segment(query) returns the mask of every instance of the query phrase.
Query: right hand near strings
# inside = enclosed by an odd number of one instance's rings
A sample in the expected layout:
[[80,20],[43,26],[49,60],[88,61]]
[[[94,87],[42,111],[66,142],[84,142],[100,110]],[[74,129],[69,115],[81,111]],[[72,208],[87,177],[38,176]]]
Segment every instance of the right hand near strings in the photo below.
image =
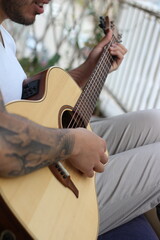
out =
[[94,133],[86,129],[82,128],[79,128],[75,129],[69,129],[71,130],[71,134],[74,134],[75,143],[74,146],[71,156],[68,160],[76,169],[81,170],[79,171],[83,173],[88,177],[93,177],[94,175],[94,171],[97,172],[103,172],[104,170],[104,164],[106,164],[108,160],[108,157],[106,153],[106,141],[101,138]]

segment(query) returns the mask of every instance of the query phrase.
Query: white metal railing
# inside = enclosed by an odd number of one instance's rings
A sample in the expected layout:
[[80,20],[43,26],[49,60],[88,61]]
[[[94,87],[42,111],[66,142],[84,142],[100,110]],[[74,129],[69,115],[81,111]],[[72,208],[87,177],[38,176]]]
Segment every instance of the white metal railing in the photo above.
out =
[[[132,1],[125,1],[127,0],[121,2],[118,17],[116,22],[119,30],[122,35],[123,44],[125,45],[128,50],[127,56],[118,70],[110,75],[106,81],[103,91],[100,97],[101,101],[101,107],[105,115],[112,114],[117,114],[124,112],[160,107],[160,10],[154,9],[150,9],[149,7],[145,7]],[[110,104],[109,112],[112,109],[112,113],[108,113],[108,109],[106,106],[110,101],[116,103],[116,105]]]

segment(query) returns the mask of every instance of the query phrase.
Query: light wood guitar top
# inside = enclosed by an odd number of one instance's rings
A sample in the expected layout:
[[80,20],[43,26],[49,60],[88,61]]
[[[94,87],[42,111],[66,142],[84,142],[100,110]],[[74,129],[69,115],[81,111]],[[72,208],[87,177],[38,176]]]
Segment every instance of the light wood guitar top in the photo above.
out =
[[[42,169],[27,175],[10,179],[6,179],[0,178],[0,193],[5,202],[17,218],[34,239],[41,240],[96,240],[98,231],[98,212],[95,188],[95,178],[88,178],[74,169],[70,166],[64,163],[65,167],[70,174],[72,180],[79,191],[79,196],[77,199],[72,191],[62,185],[52,174],[48,167]],[[59,68],[51,68],[47,71],[44,96],[41,100],[33,101],[23,100],[9,103],[6,107],[9,112],[18,114],[27,118],[41,125],[52,128],[58,128],[59,126],[58,120],[60,109],[64,106],[68,105],[74,107],[81,92],[79,88],[70,76],[66,72]]]

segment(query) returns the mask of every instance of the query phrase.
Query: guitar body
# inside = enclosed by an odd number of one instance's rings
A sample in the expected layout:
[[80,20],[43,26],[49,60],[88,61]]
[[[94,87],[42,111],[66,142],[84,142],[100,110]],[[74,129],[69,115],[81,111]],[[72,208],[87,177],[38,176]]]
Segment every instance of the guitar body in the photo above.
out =
[[[1,196],[14,215],[27,231],[33,239],[38,240],[93,240],[97,239],[98,229],[98,214],[97,201],[95,189],[95,178],[88,178],[64,162],[63,165],[70,174],[72,180],[79,191],[79,196],[77,199],[71,190],[63,186],[53,175],[48,166],[35,172],[24,176],[10,179],[6,179],[0,178],[0,184]],[[43,126],[54,128],[59,128],[63,111],[69,106],[74,107],[81,93],[81,91],[69,74],[59,68],[49,68],[46,74],[44,96],[39,100],[34,101],[30,100],[22,100],[9,103],[6,107],[9,112],[21,115]]]

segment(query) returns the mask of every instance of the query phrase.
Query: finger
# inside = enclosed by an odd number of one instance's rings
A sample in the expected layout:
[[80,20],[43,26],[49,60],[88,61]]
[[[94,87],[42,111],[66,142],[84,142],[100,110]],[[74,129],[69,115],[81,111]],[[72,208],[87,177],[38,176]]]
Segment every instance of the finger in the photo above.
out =
[[116,42],[111,45],[114,46],[114,45],[121,48],[126,52],[127,52],[127,50],[123,44]]
[[104,139],[100,137],[101,141],[102,141],[102,145],[104,152],[107,150],[107,145],[105,140]]
[[98,45],[98,47],[102,48],[110,42],[112,37],[112,32],[109,28],[107,35],[103,38],[102,39]]
[[95,169],[91,170],[85,173],[86,176],[90,178],[92,178],[94,175],[94,170]]
[[115,52],[111,52],[112,56],[113,56],[117,57],[113,60],[118,64],[119,62],[123,62],[122,61],[124,57],[124,56],[121,52],[117,51]]
[[125,57],[123,56],[127,53],[125,52],[120,48],[116,47],[117,48],[111,47],[110,49],[110,53],[113,55],[120,57]]
[[103,165],[100,161],[94,168],[93,170],[96,172],[99,172],[100,173],[104,171],[104,163]]
[[106,164],[108,161],[108,154],[106,153],[105,152],[102,158],[101,156],[101,160],[100,160],[102,164]]
[[123,53],[127,53],[128,50],[127,50],[123,44],[117,43],[117,47],[118,46],[125,52]]
[[118,44],[112,44],[111,48],[110,46],[110,51],[112,51],[114,53],[119,52],[123,55],[125,55],[127,53],[127,49],[122,45]]

